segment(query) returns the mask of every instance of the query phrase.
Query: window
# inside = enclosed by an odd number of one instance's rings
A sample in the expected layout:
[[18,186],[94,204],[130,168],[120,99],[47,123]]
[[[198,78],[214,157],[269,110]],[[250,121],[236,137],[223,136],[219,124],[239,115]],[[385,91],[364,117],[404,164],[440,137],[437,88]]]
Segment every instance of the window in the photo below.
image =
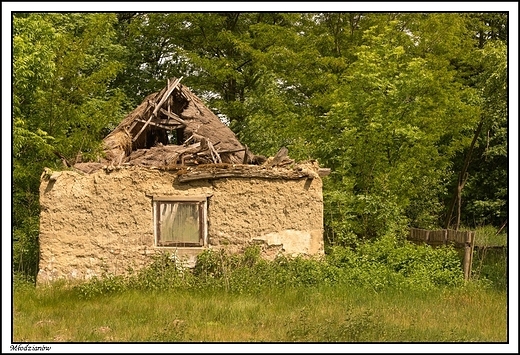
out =
[[207,196],[182,196],[177,197],[153,197],[154,226],[156,246],[161,247],[201,247],[207,244]]

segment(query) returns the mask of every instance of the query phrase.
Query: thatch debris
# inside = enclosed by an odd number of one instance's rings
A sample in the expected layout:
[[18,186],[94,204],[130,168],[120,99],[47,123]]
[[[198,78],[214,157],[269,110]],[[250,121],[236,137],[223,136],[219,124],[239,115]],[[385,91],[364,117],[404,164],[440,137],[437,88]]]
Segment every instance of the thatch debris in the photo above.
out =
[[[125,117],[122,121],[103,141],[105,157],[97,162],[83,162],[75,164],[74,168],[87,173],[91,173],[102,168],[111,168],[129,166],[142,166],[170,170],[175,170],[199,166],[199,168],[179,176],[179,181],[189,181],[197,179],[233,176],[279,177],[296,178],[313,176],[319,170],[315,169],[313,173],[306,174],[294,167],[294,160],[290,159],[286,148],[282,148],[275,156],[268,159],[262,156],[254,155],[246,146],[241,144],[229,127],[222,122],[215,114],[204,105],[202,101],[180,82],[182,78],[169,80],[167,86],[160,91],[150,95],[134,110]],[[291,168],[289,173],[265,172],[276,167]],[[247,166],[257,166],[253,168]]]
[[185,164],[189,161],[194,164],[202,164],[207,162],[242,163],[252,164],[255,160],[255,156],[249,152],[238,140],[232,131],[187,88],[180,83],[180,79],[173,79],[169,85],[159,92],[150,95],[115,128],[104,140],[106,158],[113,165],[127,164],[132,165],[148,165],[161,166],[167,164]]

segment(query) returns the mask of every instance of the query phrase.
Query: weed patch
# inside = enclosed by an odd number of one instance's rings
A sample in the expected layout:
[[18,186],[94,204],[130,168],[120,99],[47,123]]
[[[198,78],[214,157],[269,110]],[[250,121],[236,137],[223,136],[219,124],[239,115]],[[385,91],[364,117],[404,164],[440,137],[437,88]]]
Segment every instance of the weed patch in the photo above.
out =
[[206,250],[200,256],[194,269],[187,269],[170,254],[159,254],[148,267],[125,275],[107,275],[79,284],[60,282],[37,288],[28,280],[15,280],[14,339],[20,341],[77,341],[108,342],[129,341],[162,342],[220,341],[231,342],[251,341],[272,342],[341,342],[504,341],[507,336],[507,317],[506,294],[481,282],[464,283],[458,254],[450,247],[433,248],[415,245],[389,238],[382,239],[352,247],[331,248],[324,259],[279,257],[272,261],[262,259],[258,248],[252,248],[240,255],[231,255],[224,251]]
[[238,294],[254,294],[268,288],[316,287],[330,285],[347,285],[370,288],[378,292],[386,288],[427,290],[439,287],[458,287],[464,283],[458,253],[451,247],[434,248],[427,246],[419,246],[389,238],[363,244],[355,249],[347,247],[331,248],[324,260],[319,260],[300,256],[292,258],[285,256],[279,256],[273,261],[262,260],[258,247],[250,247],[243,255],[230,254],[223,250],[206,250],[200,254],[193,270],[187,269],[174,258],[166,253],[156,256],[151,265],[137,272],[123,276],[105,275],[100,278],[94,278],[74,288],[82,297],[87,298],[120,292],[127,289],[146,290],[168,290],[172,289],[201,290],[222,290]]

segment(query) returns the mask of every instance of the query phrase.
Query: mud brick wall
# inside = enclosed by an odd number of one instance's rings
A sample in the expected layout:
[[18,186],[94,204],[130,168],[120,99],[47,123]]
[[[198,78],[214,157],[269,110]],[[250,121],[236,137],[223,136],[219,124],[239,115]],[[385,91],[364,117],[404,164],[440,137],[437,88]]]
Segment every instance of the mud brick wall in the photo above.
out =
[[315,255],[323,255],[323,208],[322,183],[320,178],[295,180],[254,178],[228,178],[178,183],[174,172],[138,167],[130,167],[110,171],[100,170],[91,174],[83,174],[72,171],[55,172],[42,178],[40,189],[41,214],[40,221],[40,264],[38,284],[59,279],[87,279],[95,275],[100,276],[105,272],[116,275],[141,268],[150,262],[152,255],[165,250],[186,258],[192,265],[203,248],[160,248],[155,246],[152,197],[157,196],[208,196],[208,248],[225,248],[233,252],[240,252],[250,244],[261,245],[264,257],[273,258],[277,253]]

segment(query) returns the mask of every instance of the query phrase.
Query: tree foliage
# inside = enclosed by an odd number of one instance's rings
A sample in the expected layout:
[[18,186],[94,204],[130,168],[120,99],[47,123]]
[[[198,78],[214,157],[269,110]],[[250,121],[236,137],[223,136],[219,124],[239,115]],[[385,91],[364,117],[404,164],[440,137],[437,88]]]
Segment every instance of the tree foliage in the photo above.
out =
[[110,85],[124,65],[120,58],[124,48],[115,42],[115,31],[113,26],[117,17],[112,14],[35,14],[14,14],[13,19],[13,214],[14,269],[23,271],[34,276],[37,271],[38,248],[37,241],[39,226],[39,179],[44,167],[59,168],[62,164],[56,153],[67,161],[72,162],[81,159],[95,159],[100,152],[100,140],[122,117],[121,104],[125,94]]
[[480,64],[483,69],[478,76],[478,86],[482,99],[482,112],[483,128],[477,142],[476,155],[475,160],[471,168],[466,190],[464,191],[465,205],[465,224],[470,225],[481,225],[490,224],[499,225],[507,222],[508,198],[508,191],[507,187],[508,173],[508,108],[507,47],[502,41],[489,42],[482,48]]

